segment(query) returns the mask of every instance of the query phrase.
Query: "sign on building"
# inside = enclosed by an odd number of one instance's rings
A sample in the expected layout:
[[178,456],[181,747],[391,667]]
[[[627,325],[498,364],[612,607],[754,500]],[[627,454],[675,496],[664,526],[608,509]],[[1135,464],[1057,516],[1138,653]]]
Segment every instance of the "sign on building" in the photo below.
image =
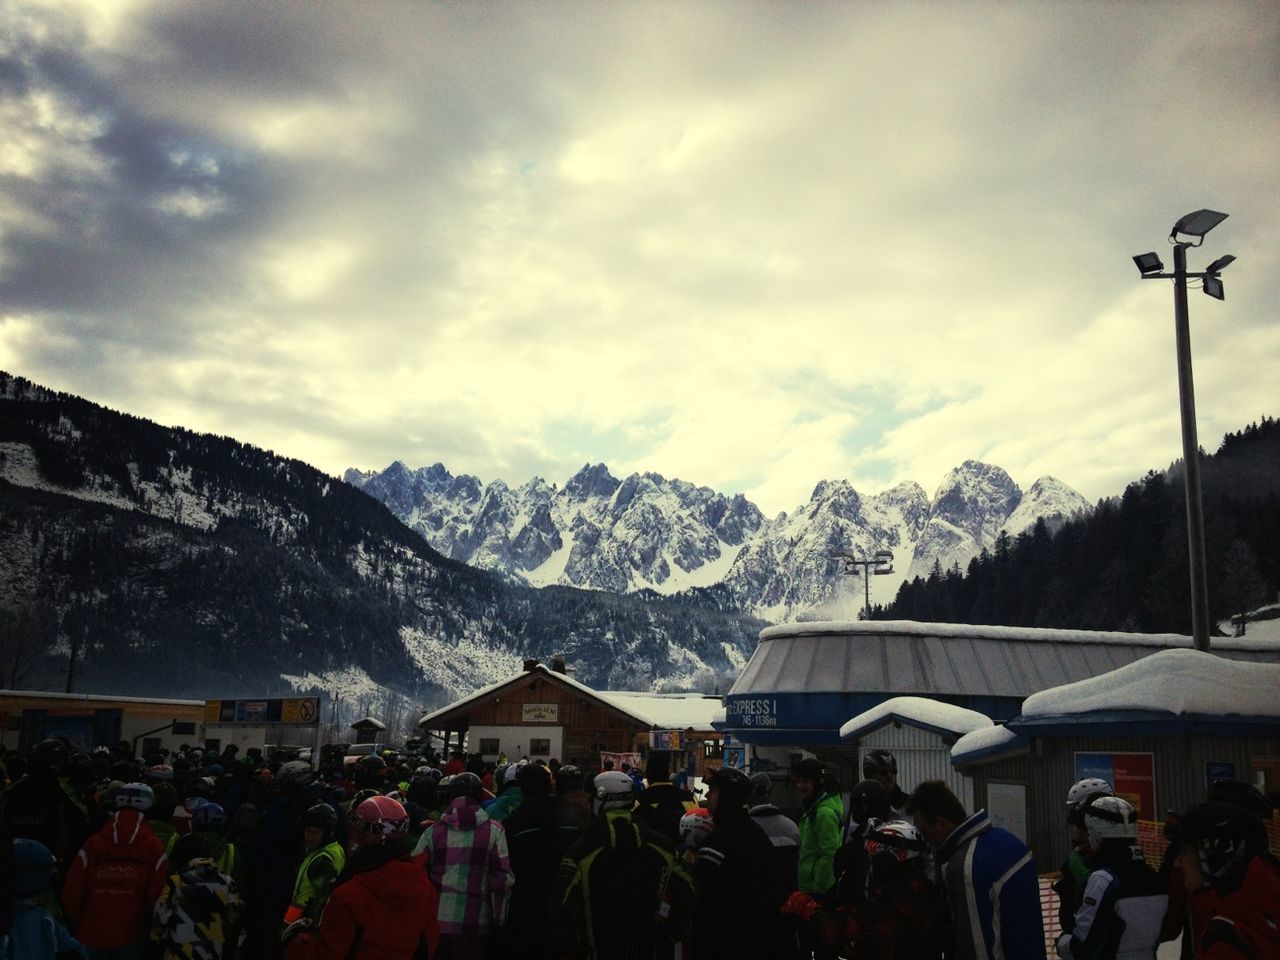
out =
[[253,700],[208,700],[205,707],[205,723],[210,724],[265,724],[318,725],[320,712],[318,697],[284,698]]
[[683,749],[682,742],[684,737],[681,730],[652,730],[649,736],[649,746],[650,750],[667,751],[679,751]]
[[1155,796],[1154,753],[1118,752],[1113,753],[1093,752],[1075,752],[1076,779],[1101,778],[1111,784],[1115,794],[1131,803],[1137,809],[1140,820],[1159,820]]
[[559,703],[524,703],[522,707],[522,722],[529,723],[559,723]]

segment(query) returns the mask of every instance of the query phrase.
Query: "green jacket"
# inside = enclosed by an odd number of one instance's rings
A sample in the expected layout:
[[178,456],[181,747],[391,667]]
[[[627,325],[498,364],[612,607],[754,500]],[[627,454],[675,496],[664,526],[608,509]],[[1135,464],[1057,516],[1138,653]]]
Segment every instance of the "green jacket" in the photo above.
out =
[[800,851],[798,877],[799,889],[814,896],[826,893],[835,884],[834,857],[841,844],[842,831],[843,803],[838,794],[824,793],[803,810],[799,819]]
[[286,923],[305,915],[316,919],[332,884],[345,867],[345,853],[341,845],[334,841],[311,850],[303,861],[297,873],[290,908],[286,915]]

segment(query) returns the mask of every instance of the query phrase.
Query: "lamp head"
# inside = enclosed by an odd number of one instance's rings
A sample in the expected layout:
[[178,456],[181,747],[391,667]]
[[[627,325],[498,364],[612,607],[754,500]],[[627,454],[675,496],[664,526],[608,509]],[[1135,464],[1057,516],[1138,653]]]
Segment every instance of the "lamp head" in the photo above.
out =
[[1142,277],[1152,276],[1160,273],[1164,270],[1164,266],[1159,256],[1154,252],[1150,252],[1132,257]]
[[1224,300],[1224,289],[1222,281],[1219,277],[1212,275],[1206,275],[1203,280],[1203,290],[1205,294],[1219,300]]
[[1170,234],[1170,239],[1176,242],[1176,238],[1179,234],[1192,237],[1202,241],[1204,236],[1220,223],[1227,218],[1227,214],[1206,209],[1202,209],[1186,215],[1176,222]]
[[1206,273],[1216,275],[1237,259],[1234,255],[1225,255],[1212,262],[1206,269]]

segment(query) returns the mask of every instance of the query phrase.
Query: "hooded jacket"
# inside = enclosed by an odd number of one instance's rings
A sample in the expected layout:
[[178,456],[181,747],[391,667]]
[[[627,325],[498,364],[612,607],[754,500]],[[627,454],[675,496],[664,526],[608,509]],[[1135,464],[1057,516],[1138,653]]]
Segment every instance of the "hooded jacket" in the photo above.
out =
[[1167,906],[1167,887],[1144,861],[1140,848],[1120,840],[1105,840],[1087,864],[1091,869],[1082,887],[1081,900],[1070,929],[1059,937],[1057,944],[1058,956],[1070,960],[1148,960],[1154,956]]
[[234,880],[220,870],[212,859],[198,857],[188,862],[182,870],[168,878],[153,911],[154,922],[150,938],[161,947],[166,960],[220,960],[233,952],[243,916],[243,903]]
[[62,895],[63,908],[78,940],[91,949],[123,948],[146,940],[153,907],[168,875],[164,846],[151,830],[141,812],[133,809],[123,809],[114,814],[111,820],[88,840],[70,864]]
[[798,871],[799,889],[816,896],[826,893],[835,883],[834,864],[835,855],[842,843],[843,802],[836,793],[825,793],[803,809],[798,823],[800,835],[800,853]]
[[505,832],[502,824],[490,818],[477,802],[467,797],[458,797],[453,800],[437,822],[422,836],[416,852],[428,851],[431,883],[439,894],[440,931],[446,935],[481,934],[505,922],[514,879],[510,864]]
[[330,893],[318,927],[298,934],[289,942],[285,960],[409,960],[416,957],[435,956],[439,938],[436,893],[428,880],[423,856],[411,857],[407,843],[393,843],[360,849],[352,854]]
[[[694,955],[698,957],[721,955],[743,958],[764,957],[769,954],[771,935],[779,904],[775,902],[776,893],[771,887],[769,877],[775,850],[763,827],[744,808],[722,802],[713,814],[714,827],[698,851],[693,872],[697,897],[693,926]],[[725,917],[736,917],[734,923],[726,924]]]
[[68,933],[66,929],[32,898],[17,900],[13,905],[14,913],[11,929],[0,935],[0,956],[19,960],[89,960],[89,951]]

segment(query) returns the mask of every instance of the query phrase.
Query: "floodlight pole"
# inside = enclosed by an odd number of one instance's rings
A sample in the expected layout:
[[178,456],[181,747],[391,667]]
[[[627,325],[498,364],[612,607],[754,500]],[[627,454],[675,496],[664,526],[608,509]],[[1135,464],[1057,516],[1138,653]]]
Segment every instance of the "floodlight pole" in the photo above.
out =
[[1199,651],[1209,652],[1210,622],[1208,600],[1204,523],[1189,327],[1189,314],[1187,292],[1186,243],[1174,243],[1175,326],[1187,520],[1194,647]]

